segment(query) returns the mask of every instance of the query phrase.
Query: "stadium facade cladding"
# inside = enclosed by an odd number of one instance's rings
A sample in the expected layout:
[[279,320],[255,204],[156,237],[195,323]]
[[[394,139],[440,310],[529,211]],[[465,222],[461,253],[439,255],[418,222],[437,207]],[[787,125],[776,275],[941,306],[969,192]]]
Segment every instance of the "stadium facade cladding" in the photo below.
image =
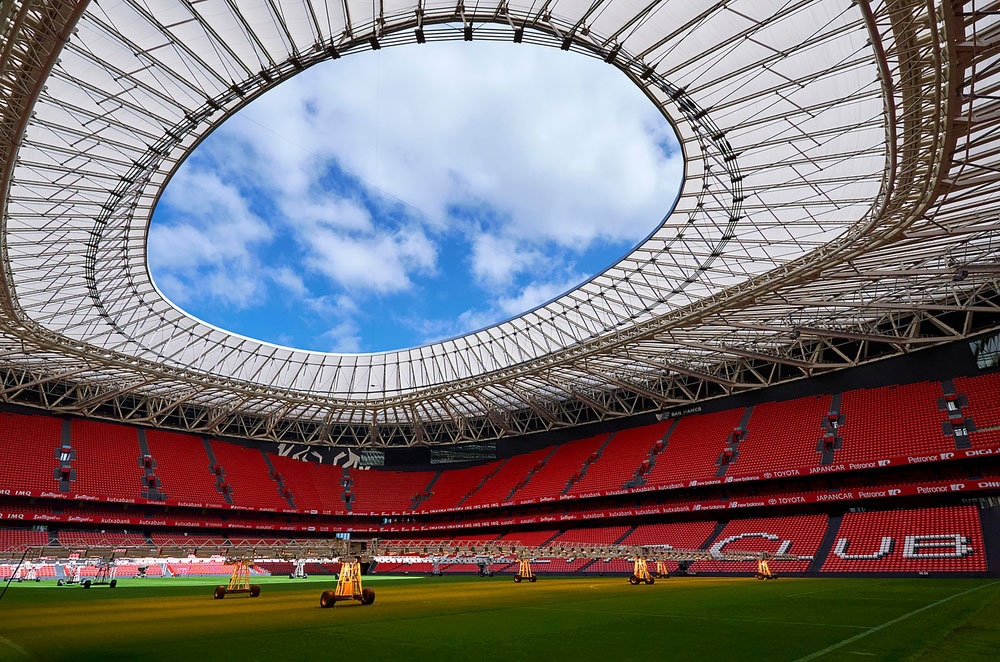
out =
[[[999,19],[986,2],[795,2],[721,1],[494,3],[486,4],[230,2],[18,0],[3,5],[0,77],[3,249],[0,367],[4,401],[94,417],[252,439],[380,447],[481,441],[651,412],[812,376],[993,330],[999,325],[997,243],[1000,239],[1000,174],[995,170]],[[317,62],[390,46],[422,48],[446,38],[540,44],[603,59],[637,84],[676,129],[685,158],[685,176],[678,199],[655,231],[617,264],[576,289],[528,313],[478,332],[421,347],[375,354],[323,354],[270,345],[211,327],[175,307],[155,288],[146,265],[146,234],[155,202],[178,165],[206,134],[258,95]]]

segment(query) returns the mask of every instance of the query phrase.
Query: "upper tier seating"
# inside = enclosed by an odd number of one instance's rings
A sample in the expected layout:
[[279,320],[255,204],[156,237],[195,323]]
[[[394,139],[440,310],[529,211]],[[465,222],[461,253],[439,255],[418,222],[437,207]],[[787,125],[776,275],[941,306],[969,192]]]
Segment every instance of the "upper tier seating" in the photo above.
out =
[[285,486],[290,492],[297,509],[308,511],[314,510],[318,513],[339,514],[347,512],[342,496],[343,492],[343,467],[313,463],[270,454],[270,459],[275,469],[281,477]]
[[[753,552],[784,553],[809,557],[815,556],[825,533],[828,519],[826,515],[801,515],[797,516],[744,519],[731,521],[708,547],[723,552]],[[752,573],[756,571],[757,560],[739,561],[712,561],[696,561],[690,569],[695,572],[717,572]],[[812,560],[798,561],[773,561],[770,568],[774,572],[805,572]]]
[[[349,471],[352,515],[481,508],[511,502],[556,500],[565,495],[576,497],[636,488],[687,487],[693,483],[816,466],[822,460],[817,448],[831,398],[827,395],[756,405],[752,412],[743,408],[693,415],[617,432],[611,437],[603,434],[472,467],[414,472]],[[114,501],[141,499],[146,471],[158,481],[158,490],[169,505],[230,509],[285,510],[292,507],[325,515],[346,514],[344,467],[301,462],[219,441],[209,444],[193,435],[77,420],[69,424],[54,416],[1,413],[0,438],[7,460],[0,463],[0,489],[8,496],[85,496]],[[833,464],[866,463],[902,455],[934,455],[957,450],[955,440],[942,430],[949,417],[940,404],[946,397],[939,381],[844,392],[840,400],[838,433],[843,444],[832,453]],[[1000,372],[954,380],[958,397],[968,397],[963,414],[994,430],[971,433],[974,446],[1000,441]],[[58,451],[64,430],[70,430],[74,478],[60,488]],[[725,467],[719,464],[738,427],[742,437]],[[139,440],[145,435],[150,453],[145,470],[141,465]],[[758,491],[770,490],[767,483],[751,488]],[[714,493],[698,501],[723,498]]]
[[480,484],[490,473],[499,469],[501,462],[493,462],[486,464],[466,468],[444,471],[430,489],[430,496],[417,507],[416,511],[427,511],[441,509],[453,508],[460,504],[465,497],[477,488]]
[[287,501],[282,497],[260,450],[213,440],[210,444],[216,461],[224,470],[223,479],[231,487],[229,492],[235,505],[261,510],[280,510],[289,508]]
[[694,480],[703,480],[715,477],[720,465],[716,463],[726,447],[730,436],[739,424],[745,410],[738,408],[714,413],[686,416],[678,421],[670,436],[666,447],[658,456],[655,464],[645,477],[648,485],[667,485]]
[[405,472],[369,471],[350,469],[352,481],[351,489],[353,494],[352,513],[370,513],[409,512],[415,496],[426,487],[435,474],[434,472]]
[[606,446],[598,459],[590,465],[581,479],[572,486],[568,493],[577,495],[600,491],[619,490],[634,476],[635,472],[649,456],[651,450],[657,442],[661,441],[672,421],[665,421],[651,425],[618,431]]
[[72,448],[77,452],[71,467],[76,468],[76,478],[71,487],[72,493],[98,497],[104,499],[140,497],[144,472],[138,460],[141,454],[136,428],[127,426],[83,420],[72,420],[71,425]]
[[62,420],[52,416],[38,415],[24,415],[4,412],[0,414],[0,451],[2,455],[0,462],[0,489],[31,491],[36,495],[43,491],[59,492],[59,482],[55,476],[59,463],[56,453],[61,441]]
[[913,384],[847,391],[843,394],[841,408],[843,416],[838,432],[842,437],[842,448],[834,454],[835,462],[853,462],[913,454],[930,454],[956,450],[954,438],[943,434],[942,425],[948,418],[946,413],[938,409],[938,400],[944,396],[939,382],[921,382]]
[[165,494],[168,501],[176,503],[192,503],[207,506],[226,507],[226,502],[222,494],[216,487],[216,476],[210,471],[210,461],[201,439],[192,435],[149,429],[146,433],[148,447],[155,464],[155,471],[161,482],[161,489]]
[[977,447],[1000,444],[1000,372],[986,374],[970,377],[960,377],[953,380],[957,393],[965,395],[969,404],[961,411],[964,416],[972,419],[974,424],[978,431],[970,433],[970,439],[973,445]]
[[909,510],[846,513],[836,535],[835,543],[822,567],[822,572],[953,572],[986,571],[987,563],[979,515],[975,506],[952,506]]
[[507,460],[500,468],[481,488],[477,490],[464,502],[462,506],[484,506],[503,503],[508,500],[513,490],[521,484],[535,467],[540,465],[551,451],[551,447],[512,457]]
[[608,438],[608,434],[599,435],[563,444],[557,448],[542,468],[531,477],[530,481],[515,493],[514,500],[518,502],[557,497],[564,491],[569,481],[583,466],[588,457],[595,453]]
[[812,396],[789,401],[764,403],[756,406],[748,422],[746,435],[738,445],[738,455],[727,473],[734,474],[759,474],[787,469],[817,466],[822,458],[816,447],[825,431],[822,425],[828,414],[831,402],[830,396]]

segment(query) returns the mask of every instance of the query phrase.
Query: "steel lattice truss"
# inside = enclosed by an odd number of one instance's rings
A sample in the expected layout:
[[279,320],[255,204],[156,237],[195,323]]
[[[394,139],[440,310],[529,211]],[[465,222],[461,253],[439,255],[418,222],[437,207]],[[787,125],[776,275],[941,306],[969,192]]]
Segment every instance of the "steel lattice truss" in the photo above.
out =
[[225,557],[229,559],[335,559],[359,558],[369,561],[375,558],[420,558],[444,560],[452,562],[475,558],[513,561],[524,558],[596,559],[617,558],[633,559],[641,558],[653,561],[695,561],[699,560],[742,561],[758,559],[763,557],[781,561],[808,560],[813,557],[792,555],[783,550],[775,553],[739,551],[727,552],[721,549],[697,550],[676,549],[668,545],[639,546],[635,545],[560,544],[548,546],[530,546],[483,541],[443,541],[325,540],[208,540],[194,544],[180,539],[156,545],[115,544],[109,541],[69,543],[57,545],[27,546],[0,552],[0,559],[18,560],[59,559],[72,558],[102,560],[110,558],[150,558]]
[[[485,440],[651,411],[807,377],[969,336],[1000,324],[997,251],[1000,240],[1000,75],[998,2],[681,0],[440,3],[415,2],[175,0],[12,0],[1,5],[0,96],[3,204],[0,366],[3,399],[65,412],[221,435],[323,444],[390,446]],[[480,332],[419,348],[368,355],[326,354],[273,346],[207,326],[172,305],[155,288],[146,266],[145,243],[152,207],[177,166],[205,134],[255,97],[307,67],[366,50],[445,40],[491,40],[548,45],[603,59],[632,80],[675,126],[686,159],[680,197],[657,231],[610,270],[545,306]]]

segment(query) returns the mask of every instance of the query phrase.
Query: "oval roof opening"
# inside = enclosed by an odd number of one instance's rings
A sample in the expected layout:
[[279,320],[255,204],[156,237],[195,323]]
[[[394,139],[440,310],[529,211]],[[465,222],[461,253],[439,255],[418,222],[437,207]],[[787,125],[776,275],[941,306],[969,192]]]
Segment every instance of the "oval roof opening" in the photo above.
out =
[[160,198],[149,230],[148,255],[151,274],[160,290],[183,310],[218,327],[267,342],[309,350],[355,353],[401,349],[467,333],[529,311],[602,272],[658,227],[677,195],[684,166],[674,131],[657,109],[620,71],[598,60],[543,47],[478,42],[429,44],[370,52],[317,65],[261,96],[218,127],[182,164]]

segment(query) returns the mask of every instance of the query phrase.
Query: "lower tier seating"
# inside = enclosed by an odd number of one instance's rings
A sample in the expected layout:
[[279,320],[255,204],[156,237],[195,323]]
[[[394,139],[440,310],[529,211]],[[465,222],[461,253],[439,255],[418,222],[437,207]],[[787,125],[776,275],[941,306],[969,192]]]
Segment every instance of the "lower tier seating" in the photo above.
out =
[[[709,546],[709,550],[720,553],[745,551],[778,554],[786,553],[809,558],[809,560],[776,562],[771,570],[789,572],[803,572],[807,570],[813,557],[817,554],[821,542],[826,531],[827,515],[802,515],[800,516],[742,519],[729,522]],[[756,571],[757,561],[711,561],[696,561],[689,570],[696,573],[715,572],[752,573]]]
[[822,567],[822,572],[871,572],[902,573],[925,572],[981,572],[987,569],[984,541],[977,508],[973,506],[956,506],[909,510],[846,513],[835,538],[835,543]]

